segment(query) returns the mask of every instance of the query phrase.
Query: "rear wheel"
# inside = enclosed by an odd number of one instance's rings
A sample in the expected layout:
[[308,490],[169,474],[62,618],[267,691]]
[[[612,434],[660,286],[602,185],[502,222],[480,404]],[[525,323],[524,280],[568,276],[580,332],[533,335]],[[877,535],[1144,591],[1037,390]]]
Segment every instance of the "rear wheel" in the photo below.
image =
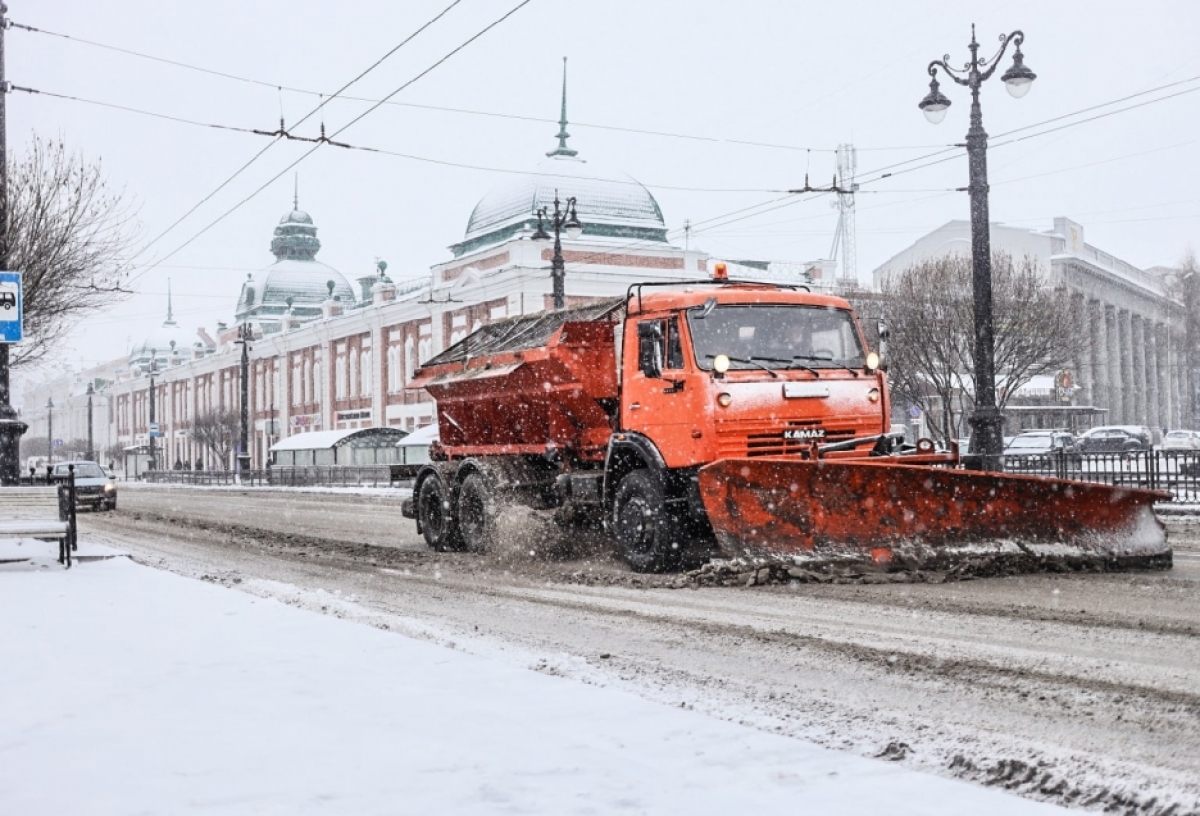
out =
[[458,519],[459,531],[465,550],[482,554],[491,548],[496,532],[496,521],[497,511],[494,492],[483,475],[478,473],[471,473],[462,482],[458,497]]
[[645,470],[637,470],[626,476],[618,487],[614,504],[613,531],[623,557],[635,572],[660,572],[678,569],[682,554],[681,531],[675,530],[666,508],[663,493],[657,481]]
[[448,490],[440,477],[433,475],[424,480],[418,489],[417,500],[417,512],[424,538],[431,549],[442,552],[460,549],[461,545]]

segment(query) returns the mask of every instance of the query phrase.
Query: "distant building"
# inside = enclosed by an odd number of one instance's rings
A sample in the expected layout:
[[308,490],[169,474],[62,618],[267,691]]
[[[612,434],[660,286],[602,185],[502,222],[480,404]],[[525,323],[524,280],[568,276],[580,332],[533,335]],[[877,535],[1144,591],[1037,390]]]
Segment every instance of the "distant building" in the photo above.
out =
[[[1187,313],[1163,275],[1146,272],[1085,242],[1083,225],[1060,216],[1049,231],[1040,231],[993,223],[990,231],[992,251],[1004,251],[1019,259],[1027,255],[1037,260],[1046,274],[1046,285],[1058,287],[1080,313],[1087,315],[1090,334],[1072,368],[1073,394],[1069,401],[1079,406],[1091,405],[1106,412],[1097,424],[1139,424],[1154,427],[1179,427],[1190,421],[1193,367],[1188,348]],[[924,259],[955,254],[970,254],[970,222],[956,219],[922,237],[877,268],[872,275],[876,290],[887,276]]]

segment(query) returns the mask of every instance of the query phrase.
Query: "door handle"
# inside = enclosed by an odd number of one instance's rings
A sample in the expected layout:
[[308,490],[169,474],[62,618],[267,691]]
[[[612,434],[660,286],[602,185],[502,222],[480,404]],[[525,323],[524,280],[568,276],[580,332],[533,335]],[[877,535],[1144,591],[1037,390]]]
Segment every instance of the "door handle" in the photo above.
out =
[[640,403],[631,403],[629,407],[630,407],[630,410],[637,410],[641,407]]

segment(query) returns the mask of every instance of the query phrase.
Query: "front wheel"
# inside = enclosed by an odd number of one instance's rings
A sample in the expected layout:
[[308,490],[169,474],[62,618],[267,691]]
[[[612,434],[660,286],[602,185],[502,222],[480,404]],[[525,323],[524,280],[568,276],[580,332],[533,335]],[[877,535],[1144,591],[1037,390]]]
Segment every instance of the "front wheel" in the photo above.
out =
[[432,475],[423,481],[418,489],[417,500],[417,513],[423,535],[429,547],[435,551],[442,552],[462,549],[448,489],[439,476]]
[[459,532],[465,549],[470,552],[483,553],[490,549],[496,533],[496,518],[497,514],[494,492],[483,475],[471,472],[463,481],[460,487],[458,498],[458,516]]
[[681,562],[682,551],[679,531],[673,530],[666,507],[662,490],[657,481],[645,470],[637,470],[626,476],[618,487],[614,504],[613,531],[623,557],[635,572],[662,572],[677,569]]

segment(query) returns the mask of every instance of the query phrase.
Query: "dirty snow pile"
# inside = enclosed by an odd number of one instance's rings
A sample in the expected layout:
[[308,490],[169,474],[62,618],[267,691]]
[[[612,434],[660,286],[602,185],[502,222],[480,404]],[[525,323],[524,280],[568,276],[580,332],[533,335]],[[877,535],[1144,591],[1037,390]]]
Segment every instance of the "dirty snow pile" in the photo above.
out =
[[1059,808],[710,718],[694,711],[657,704],[616,690],[585,685],[135,564],[125,557],[85,561],[66,571],[53,562],[54,544],[0,542],[0,625],[0,814],[218,813],[223,814],[599,814],[614,813],[1024,814],[1062,812]]

